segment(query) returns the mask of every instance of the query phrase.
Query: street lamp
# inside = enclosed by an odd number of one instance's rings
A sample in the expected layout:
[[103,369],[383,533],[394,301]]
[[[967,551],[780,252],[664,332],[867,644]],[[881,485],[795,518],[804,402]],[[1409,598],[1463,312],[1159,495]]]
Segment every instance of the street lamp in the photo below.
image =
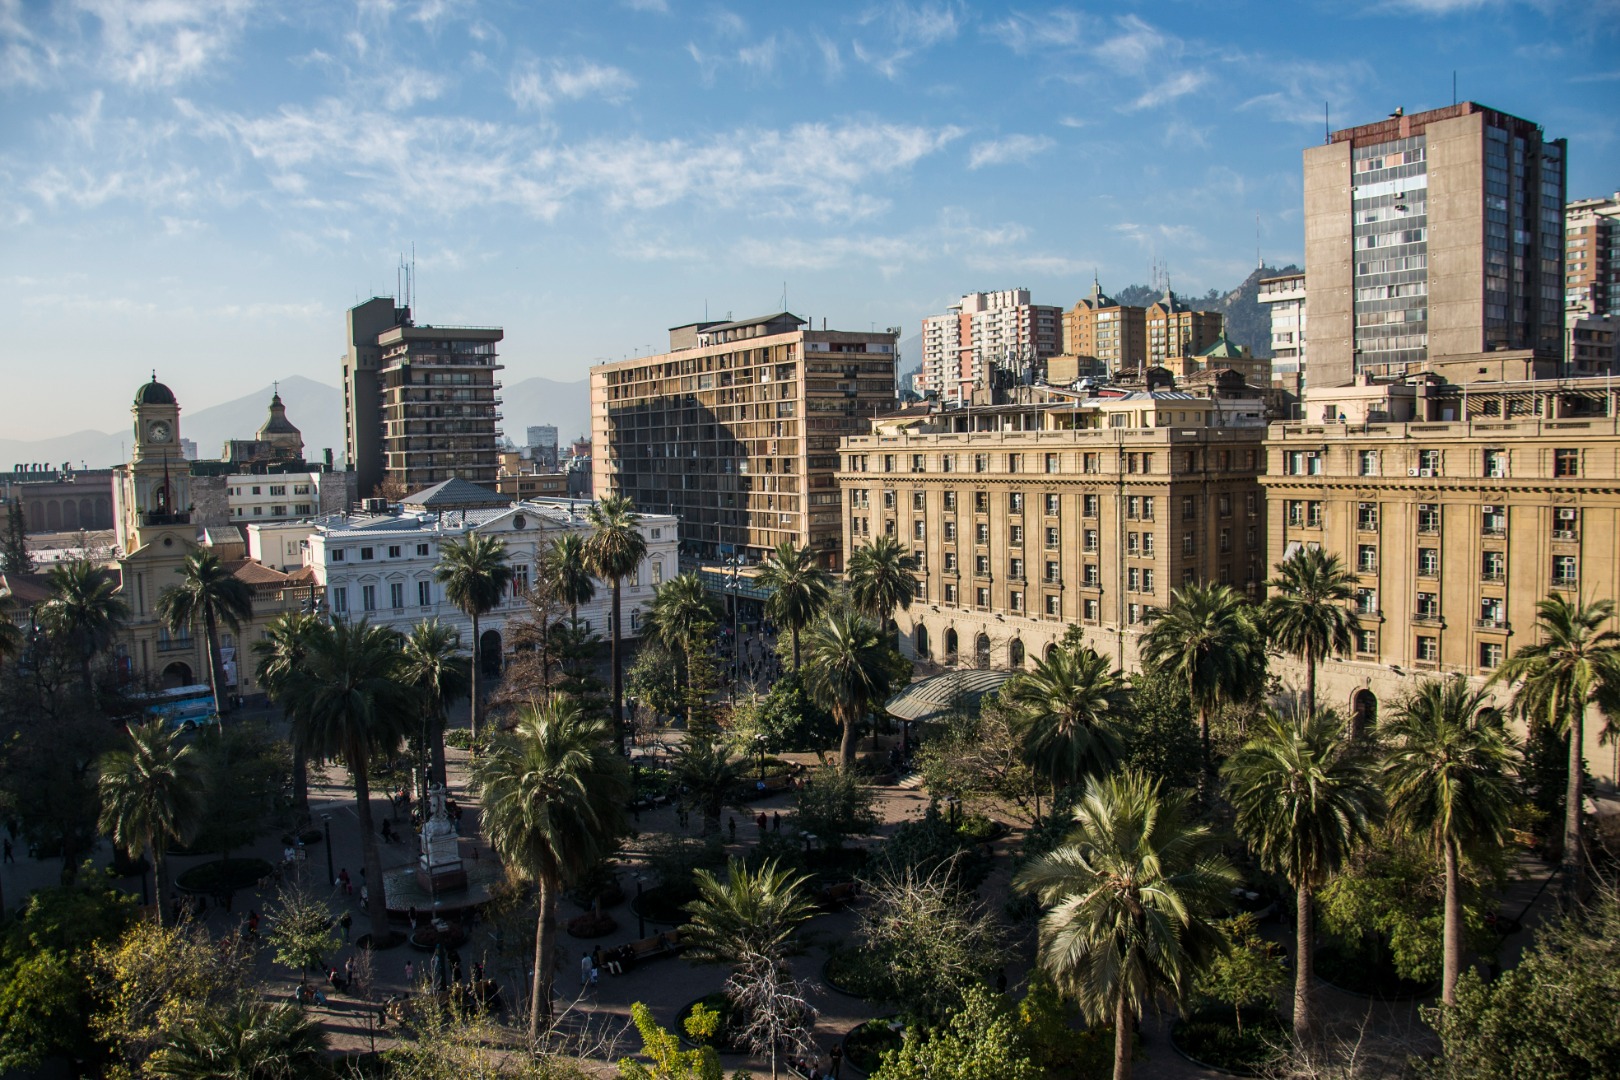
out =
[[331,813],[322,813],[324,839],[328,868],[327,881],[335,883],[336,879],[333,858],[330,828]]
[[759,779],[763,781],[764,777],[765,761],[768,741],[766,735],[758,732],[755,736],[755,744],[759,754]]

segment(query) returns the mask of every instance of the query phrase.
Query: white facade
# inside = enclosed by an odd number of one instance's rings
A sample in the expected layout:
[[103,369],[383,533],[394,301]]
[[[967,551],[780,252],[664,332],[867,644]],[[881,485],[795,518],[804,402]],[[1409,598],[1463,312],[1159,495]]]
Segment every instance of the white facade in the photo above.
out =
[[249,524],[246,528],[248,557],[284,573],[294,572],[308,563],[308,542],[316,527],[312,520],[304,519],[289,522],[271,521]]
[[[225,477],[230,523],[242,525],[279,519],[311,518],[320,512],[320,486],[326,475],[319,472],[279,474],[235,474]],[[332,482],[342,483],[342,476],[335,476]]]
[[1301,374],[1306,370],[1306,337],[1307,319],[1305,275],[1301,273],[1266,279],[1259,283],[1258,301],[1269,306],[1271,319],[1272,375]]
[[[461,631],[464,648],[471,648],[471,620],[444,596],[443,588],[435,579],[442,544],[476,532],[497,537],[506,544],[514,584],[497,608],[479,620],[487,645],[493,631],[505,652],[507,622],[532,611],[521,595],[536,575],[538,561],[560,534],[590,532],[583,501],[533,500],[493,509],[439,512],[393,512],[378,515],[334,517],[318,520],[308,540],[308,561],[325,593],[327,611],[336,619],[365,620],[408,634],[416,624],[432,617]],[[639,522],[649,553],[636,575],[624,581],[621,604],[625,637],[636,637],[644,609],[651,604],[654,586],[679,574],[677,520],[674,516],[642,514]],[[605,637],[610,631],[611,587],[599,581],[595,600],[579,609],[580,621]]]

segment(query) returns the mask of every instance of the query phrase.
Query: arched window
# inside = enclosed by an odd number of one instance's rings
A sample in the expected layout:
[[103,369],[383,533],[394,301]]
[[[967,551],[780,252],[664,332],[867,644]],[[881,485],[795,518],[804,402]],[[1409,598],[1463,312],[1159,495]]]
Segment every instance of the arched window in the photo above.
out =
[[919,622],[914,629],[914,651],[917,657],[924,659],[929,658],[929,638],[926,626]]
[[1020,639],[1015,638],[1009,645],[1008,650],[1009,666],[1014,669],[1020,669],[1024,666],[1025,658],[1025,649]]
[[954,660],[957,655],[959,647],[958,635],[954,628],[947,628],[944,635],[944,646],[946,659]]
[[987,634],[982,633],[977,636],[975,647],[975,661],[977,666],[982,669],[989,669],[991,660],[991,642]]
[[1361,732],[1371,731],[1377,725],[1378,702],[1376,696],[1369,690],[1364,688],[1357,691],[1352,695],[1350,704],[1354,729]]

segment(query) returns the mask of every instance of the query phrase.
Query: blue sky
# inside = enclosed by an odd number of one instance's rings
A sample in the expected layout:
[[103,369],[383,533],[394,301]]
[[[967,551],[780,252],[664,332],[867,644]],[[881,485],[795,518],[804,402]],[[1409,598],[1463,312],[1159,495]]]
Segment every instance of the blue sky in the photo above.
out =
[[663,347],[666,327],[704,315],[766,313],[781,305],[841,327],[916,326],[962,291],[1029,286],[1039,302],[1071,304],[1100,272],[1105,288],[1146,281],[1157,258],[1180,292],[1232,285],[1253,268],[1256,245],[1271,264],[1301,259],[1299,151],[1321,138],[1324,100],[1337,127],[1450,103],[1454,68],[1461,95],[1534,120],[1570,142],[1572,198],[1620,189],[1620,4],[1465,0],[1035,5],[888,2],[719,4],[669,0],[520,3],[515,0],[150,0],[0,1],[0,314],[12,438],[123,426],[131,390],[154,365],[189,407],[202,407],[295,372],[336,384],[345,307],[395,286],[398,255],[416,245],[420,321],[504,325],[506,378],[582,378],[592,361]]

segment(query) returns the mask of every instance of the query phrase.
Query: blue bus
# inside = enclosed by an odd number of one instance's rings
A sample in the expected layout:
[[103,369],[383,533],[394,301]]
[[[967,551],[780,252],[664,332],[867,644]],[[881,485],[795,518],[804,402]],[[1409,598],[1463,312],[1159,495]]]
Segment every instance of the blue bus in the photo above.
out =
[[164,717],[172,726],[190,731],[200,724],[218,722],[218,712],[211,687],[204,684],[177,687],[136,696],[135,700],[146,717]]

